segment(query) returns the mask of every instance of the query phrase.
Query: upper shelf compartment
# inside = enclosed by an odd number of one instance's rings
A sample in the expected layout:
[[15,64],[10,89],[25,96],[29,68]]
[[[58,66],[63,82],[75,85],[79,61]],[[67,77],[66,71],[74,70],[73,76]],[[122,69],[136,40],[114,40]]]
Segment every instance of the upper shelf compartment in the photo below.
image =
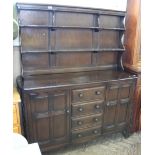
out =
[[21,27],[45,27],[52,28],[50,27],[57,28],[62,28],[91,29],[103,29],[120,30],[124,30],[123,20],[125,15],[125,13],[120,11],[102,10],[95,9],[91,9],[87,8],[87,9],[82,8],[68,7],[67,8],[62,6],[52,6],[40,5],[36,8],[34,8],[34,6],[22,4],[23,5],[17,4],[17,6],[19,13],[19,23]]
[[76,26],[85,27],[95,27],[95,25],[96,27],[94,18],[93,14],[84,14],[80,13],[76,14],[78,13],[74,13],[64,12],[66,13],[60,12],[56,12],[55,14],[54,21],[53,25],[56,26],[67,26],[78,27]]
[[113,28],[120,29],[120,30],[124,28],[124,22],[123,24],[124,18],[125,17],[115,16],[101,15],[99,17],[99,27],[107,29],[106,28],[112,29]]
[[49,24],[49,12],[47,11],[43,11],[27,10],[21,10],[19,16],[19,21],[20,25],[27,25],[25,26],[30,25],[44,26],[48,26]]

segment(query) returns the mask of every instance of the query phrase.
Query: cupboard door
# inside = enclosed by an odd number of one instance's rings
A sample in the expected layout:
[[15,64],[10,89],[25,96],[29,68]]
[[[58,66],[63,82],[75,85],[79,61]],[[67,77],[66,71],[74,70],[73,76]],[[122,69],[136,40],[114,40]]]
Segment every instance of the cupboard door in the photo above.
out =
[[129,125],[129,121],[131,117],[132,103],[132,98],[134,91],[134,81],[132,80],[123,80],[125,81],[110,82],[108,85],[108,86],[106,94],[106,103],[104,107],[104,122],[103,127],[105,131],[107,131],[115,129],[122,129],[127,125]]
[[69,105],[67,92],[63,91],[58,91],[56,92],[49,92],[47,93],[43,92],[31,93],[29,94],[30,100],[29,105],[31,112],[28,111],[29,118],[33,117],[31,118],[33,119],[28,121],[30,127],[29,132],[30,141],[33,142],[37,142],[42,145],[48,144],[51,143],[64,143],[68,141],[69,135],[69,118],[68,120],[69,114],[68,116]]
[[106,103],[104,107],[104,130],[111,130],[115,127],[115,123],[117,108],[118,100],[119,84],[117,83],[110,83],[108,86],[106,94]]
[[53,142],[66,142],[68,140],[69,136],[69,114],[68,116],[69,108],[69,104],[66,92],[62,91],[52,94],[51,92],[49,99],[49,103],[51,107],[52,117],[52,121],[51,128],[53,129],[52,134]]
[[120,82],[119,95],[119,100],[117,108],[117,115],[116,122],[118,127],[124,127],[128,122],[128,121],[131,116],[130,115],[130,110],[132,102],[132,98],[134,91],[133,92],[134,84],[132,81],[125,81],[127,80]]

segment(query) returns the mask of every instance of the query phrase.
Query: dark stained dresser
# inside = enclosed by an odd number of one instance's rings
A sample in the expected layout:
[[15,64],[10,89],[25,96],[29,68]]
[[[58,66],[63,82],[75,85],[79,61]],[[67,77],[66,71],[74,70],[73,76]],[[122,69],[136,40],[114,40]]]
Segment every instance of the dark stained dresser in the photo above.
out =
[[130,130],[132,127],[133,96],[137,77],[133,74],[124,71],[122,63],[122,56],[125,51],[123,44],[123,39],[125,28],[123,23],[126,12],[119,11],[99,9],[64,6],[46,4],[29,4],[17,3],[17,7],[20,30],[20,37],[21,45],[20,49],[21,61],[21,74],[17,79],[17,86],[21,96],[22,101],[23,121],[25,136],[30,143],[38,142],[42,151],[46,151],[68,145],[82,143],[89,141],[103,135],[118,132],[122,132],[127,138],[130,134]]

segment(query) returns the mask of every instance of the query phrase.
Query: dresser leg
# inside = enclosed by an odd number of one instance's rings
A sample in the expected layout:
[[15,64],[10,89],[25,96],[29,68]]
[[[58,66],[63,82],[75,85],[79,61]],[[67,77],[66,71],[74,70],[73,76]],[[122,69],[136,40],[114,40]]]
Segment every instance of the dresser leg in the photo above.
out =
[[128,128],[126,128],[122,131],[122,136],[123,134],[124,138],[128,138],[131,134]]

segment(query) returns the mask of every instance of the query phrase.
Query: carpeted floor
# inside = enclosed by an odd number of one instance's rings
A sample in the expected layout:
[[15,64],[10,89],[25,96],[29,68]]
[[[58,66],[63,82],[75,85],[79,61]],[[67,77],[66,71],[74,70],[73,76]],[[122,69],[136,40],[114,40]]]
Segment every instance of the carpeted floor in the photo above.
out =
[[120,134],[115,134],[107,137],[103,137],[88,143],[83,145],[73,146],[75,147],[69,147],[65,149],[59,149],[59,151],[51,152],[42,155],[140,155],[141,153],[141,134],[139,133],[135,133],[130,136],[130,137],[126,139]]

